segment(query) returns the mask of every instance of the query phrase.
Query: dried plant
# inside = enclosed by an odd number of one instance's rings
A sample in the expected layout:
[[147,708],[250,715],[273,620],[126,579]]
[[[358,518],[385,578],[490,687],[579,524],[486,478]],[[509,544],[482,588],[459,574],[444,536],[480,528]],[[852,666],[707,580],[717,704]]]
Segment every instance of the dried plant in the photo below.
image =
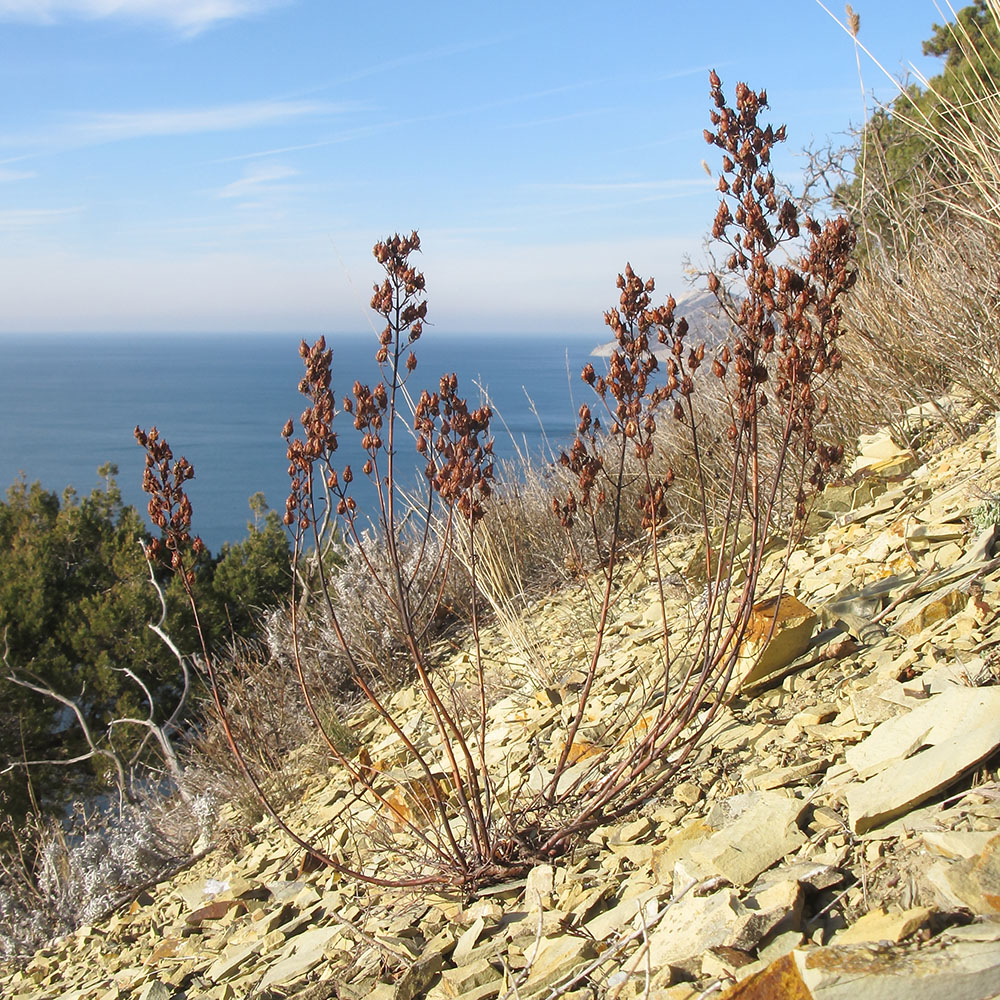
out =
[[[729,418],[726,440],[728,471],[721,529],[715,532],[695,403],[706,346],[687,344],[688,323],[675,315],[675,299],[653,306],[654,283],[637,276],[629,266],[619,278],[620,306],[605,316],[617,342],[606,376],[587,366],[582,377],[595,390],[601,415],[583,405],[576,440],[563,461],[577,477],[576,489],[553,502],[554,513],[567,527],[580,517],[592,523],[594,544],[601,545],[596,512],[610,504],[616,528],[622,520],[628,457],[639,464],[641,489],[638,504],[660,586],[662,637],[659,680],[645,678],[648,693],[609,727],[597,786],[591,773],[561,785],[599,673],[606,626],[622,564],[619,531],[613,531],[603,562],[604,588],[599,621],[589,666],[552,780],[544,791],[547,806],[572,815],[541,843],[543,853],[555,852],[583,827],[630,810],[666,783],[688,754],[725,699],[762,577],[763,555],[788,501],[793,528],[806,514],[806,488],[820,488],[842,451],[818,439],[816,425],[827,408],[822,386],[839,367],[840,298],[854,283],[849,261],[854,239],[845,218],[821,226],[808,216],[801,221],[810,238],[799,261],[789,260],[782,248],[800,245],[800,215],[790,200],[779,201],[769,163],[773,145],[785,139],[785,131],[758,122],[767,96],[738,83],[736,108],[728,107],[717,74],[711,73],[713,109],[706,140],[722,150],[721,200],[712,235],[728,252],[725,269],[745,290],[735,307],[719,274],[709,274],[709,287],[731,313],[732,333],[710,365],[723,390]],[[693,635],[671,636],[656,540],[668,517],[666,499],[677,477],[670,467],[660,476],[652,468],[658,422],[669,419],[685,426],[695,470],[708,600]],[[654,341],[669,348],[664,379],[653,349]],[[597,427],[603,415],[614,446],[600,448]]]
[[[356,382],[338,410],[332,385],[332,353],[324,339],[302,344],[304,412],[284,427],[291,485],[284,518],[293,535],[294,580],[288,636],[305,706],[335,761],[346,771],[397,860],[393,872],[374,873],[361,858],[323,850],[287,828],[248,761],[221,693],[219,672],[203,643],[201,655],[219,720],[238,765],[278,823],[320,863],[373,884],[479,886],[563,853],[580,833],[631,810],[666,783],[724,702],[761,578],[764,552],[778,524],[790,534],[805,519],[806,489],[821,486],[841,451],[818,438],[817,425],[827,406],[822,387],[839,367],[840,299],[854,281],[848,261],[854,240],[845,219],[821,225],[800,215],[790,201],[778,199],[768,160],[785,131],[758,123],[767,98],[740,83],[735,108],[729,108],[714,72],[711,143],[722,149],[721,203],[712,234],[726,249],[728,277],[746,286],[738,301],[723,294],[724,276],[710,274],[709,286],[731,319],[731,336],[712,359],[689,339],[673,298],[653,306],[654,285],[627,268],[619,278],[620,304],[605,316],[618,344],[605,375],[588,365],[582,375],[597,395],[599,414],[581,407],[578,434],[558,473],[573,485],[551,505],[571,549],[568,560],[589,587],[588,567],[599,566],[593,648],[552,770],[533,790],[486,759],[487,690],[480,632],[483,604],[502,608],[521,580],[497,569],[509,539],[482,536],[492,506],[511,502],[495,493],[490,406],[471,407],[459,394],[456,375],[441,376],[434,391],[408,392],[427,311],[424,277],[410,261],[421,245],[417,234],[394,236],[373,248],[385,277],[375,287],[371,305],[384,321],[376,353],[381,379],[374,387]],[[604,723],[601,745],[581,771],[574,745],[598,687],[604,643],[615,594],[630,571],[625,549],[637,533],[645,542],[658,580],[661,623],[658,676],[646,676]],[[689,635],[671,635],[659,539],[673,521],[669,500],[679,477],[657,452],[664,422],[685,431],[692,474],[684,502],[697,511],[709,594],[704,612]],[[318,607],[348,677],[396,739],[395,770],[345,748],[324,720],[306,639]],[[184,584],[197,620],[189,561],[198,544],[190,538],[190,509],[182,490],[190,467],[176,462],[169,476],[154,431],[146,439],[151,515],[165,533],[162,549]],[[473,682],[462,691],[434,666],[432,628],[464,588]],[[727,460],[708,469],[696,396],[708,378],[714,380],[728,419],[720,433]],[[354,492],[356,469],[337,465],[338,417],[352,422],[365,456],[361,470],[376,494],[374,510],[362,511]],[[411,676],[433,734],[417,736],[381,682],[385,676]],[[334,525],[344,542],[346,567],[363,568],[364,583],[338,580],[320,558]],[[420,497],[400,489],[402,448],[410,437],[426,468]],[[379,598],[369,628],[381,637],[369,645],[345,624],[369,594]],[[727,475],[722,493],[707,481],[722,467]],[[664,367],[653,352],[654,342],[670,351]]]
[[[331,426],[336,412],[331,387],[331,354],[323,340],[300,348],[307,370],[299,388],[311,403],[299,419],[305,438],[294,438],[291,420],[285,427],[292,484],[284,519],[295,531],[294,559],[299,559],[311,529],[314,546],[321,541],[317,529],[330,503],[334,506],[353,558],[363,560],[373,584],[392,613],[394,634],[400,638],[436,728],[444,760],[444,773],[427,753],[418,749],[377,692],[369,665],[360,659],[341,623],[342,614],[326,579],[321,580],[324,613],[337,638],[355,683],[408,750],[435,821],[429,834],[376,781],[370,769],[350,762],[324,730],[331,752],[391,816],[423,845],[429,862],[447,874],[417,877],[416,881],[482,881],[496,865],[491,791],[485,763],[486,694],[483,664],[478,645],[476,528],[492,490],[493,469],[489,406],[471,409],[459,393],[455,374],[442,376],[436,392],[422,391],[413,413],[416,451],[425,459],[426,496],[420,508],[400,491],[396,467],[407,382],[418,365],[412,346],[420,338],[426,313],[423,276],[409,261],[420,247],[418,235],[396,236],[376,245],[373,253],[385,272],[383,283],[375,286],[371,306],[384,320],[376,357],[383,379],[373,388],[356,381],[342,408],[351,416],[366,456],[362,471],[374,485],[377,500],[375,536],[359,528],[359,510],[351,489],[355,474],[349,465],[338,471],[333,464],[338,439]],[[451,558],[453,539],[460,533],[469,554],[470,619],[477,655],[478,706],[460,719],[433,679],[426,640],[429,624],[439,612],[448,576],[458,568]],[[301,654],[296,640],[295,656],[309,709],[318,727],[324,731],[301,666]],[[293,642],[298,638],[297,623],[293,617]]]
[[14,847],[0,855],[0,960],[30,956],[35,950],[53,938],[103,918],[142,889],[162,879],[190,860],[193,842],[214,814],[214,804],[208,795],[196,795],[182,802],[168,798],[156,784],[150,784],[125,805],[94,803],[86,809],[77,802],[71,814],[60,822],[42,817],[37,811],[29,815],[24,825],[5,820]]

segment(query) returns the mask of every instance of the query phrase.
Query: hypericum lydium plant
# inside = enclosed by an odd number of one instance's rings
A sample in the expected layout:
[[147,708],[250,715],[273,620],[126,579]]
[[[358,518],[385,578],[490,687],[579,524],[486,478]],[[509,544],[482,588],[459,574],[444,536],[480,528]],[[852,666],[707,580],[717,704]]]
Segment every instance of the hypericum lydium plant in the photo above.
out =
[[[356,382],[341,411],[351,418],[366,456],[361,471],[375,488],[375,511],[361,512],[353,494],[354,469],[335,465],[337,434],[332,430],[336,412],[331,385],[331,353],[323,340],[299,348],[307,369],[299,388],[311,403],[299,418],[304,438],[293,438],[293,422],[285,424],[291,484],[284,521],[294,530],[293,559],[297,564],[309,546],[321,545],[320,525],[332,507],[354,559],[362,560],[396,623],[395,627],[437,730],[446,766],[445,773],[410,739],[371,682],[371,666],[361,659],[324,575],[319,578],[324,610],[357,687],[393,730],[410,757],[434,821],[428,830],[410,815],[369,767],[347,759],[327,736],[329,750],[387,813],[421,845],[427,863],[443,873],[425,880],[481,881],[495,866],[496,837],[492,790],[485,760],[486,690],[478,637],[475,531],[490,493],[493,469],[489,406],[471,409],[459,393],[455,374],[442,376],[437,391],[423,390],[411,416],[415,448],[425,461],[426,499],[420,504],[401,490],[398,451],[410,434],[402,435],[407,383],[418,363],[411,347],[421,336],[426,310],[423,276],[408,259],[421,245],[415,232],[408,237],[395,236],[375,246],[374,255],[386,274],[381,284],[375,286],[371,306],[384,320],[375,357],[382,379],[373,387]],[[459,716],[448,691],[442,693],[433,679],[425,635],[428,621],[437,613],[448,576],[458,568],[451,551],[460,531],[468,553],[472,635],[475,639],[478,704],[475,721]],[[324,730],[304,673],[297,629],[298,601],[292,600],[294,657],[307,703],[319,730]],[[375,521],[374,536],[361,526]]]
[[[160,531],[160,537],[153,540],[144,548],[152,576],[154,567],[159,564],[174,573],[180,581],[192,614],[199,645],[197,664],[205,675],[213,705],[231,752],[241,772],[278,825],[297,843],[312,854],[324,857],[287,825],[273,807],[258,778],[250,768],[233,732],[222,699],[214,663],[201,622],[195,591],[195,562],[205,548],[200,537],[191,535],[192,506],[184,485],[195,477],[194,468],[184,456],[175,460],[171,449],[154,425],[148,432],[136,426],[134,436],[145,452],[143,489],[150,497],[147,507],[150,519]],[[325,858],[329,865],[338,866],[333,859]],[[166,635],[160,629],[158,633],[166,642]]]
[[194,467],[183,456],[175,461],[171,449],[154,425],[147,433],[136,426],[134,433],[137,442],[146,452],[142,488],[150,497],[147,508],[151,523],[162,532],[160,538],[152,539],[146,549],[147,557],[155,563],[160,562],[167,563],[172,570],[179,573],[183,571],[182,580],[188,587],[194,583],[193,566],[185,563],[185,554],[189,552],[194,559],[203,552],[205,547],[200,537],[191,537],[192,506],[184,485],[194,477]]
[[[769,163],[774,144],[785,140],[785,130],[758,123],[767,95],[738,83],[736,108],[728,107],[716,72],[710,75],[713,131],[705,131],[705,140],[724,151],[718,189],[722,194],[712,233],[727,251],[725,270],[731,281],[710,273],[708,284],[731,319],[731,335],[712,360],[711,373],[721,383],[730,418],[727,436],[731,459],[721,515],[714,518],[701,450],[695,396],[705,376],[696,374],[705,359],[705,344],[687,345],[688,322],[676,316],[673,296],[658,308],[652,305],[653,281],[640,279],[629,266],[618,278],[620,305],[604,317],[617,342],[605,376],[588,364],[581,375],[595,392],[607,426],[607,438],[598,437],[599,420],[586,405],[581,408],[577,438],[562,461],[577,477],[577,489],[553,501],[553,512],[568,529],[577,517],[589,520],[595,545],[607,548],[601,564],[605,581],[591,658],[555,772],[544,793],[547,803],[573,816],[540,845],[544,853],[558,851],[579,830],[630,811],[669,782],[725,702],[761,579],[763,556],[776,526],[788,527],[789,548],[806,515],[806,485],[819,489],[843,450],[817,440],[815,423],[828,407],[821,387],[839,366],[840,298],[855,281],[849,262],[855,239],[844,217],[821,226],[809,217],[802,221],[811,238],[797,262],[784,247],[800,245],[799,213],[790,200],[779,201]],[[620,529],[629,459],[639,463],[641,484],[638,506],[657,571],[662,637],[659,678],[646,677],[646,697],[637,698],[606,731],[601,763],[578,780],[561,784],[596,681],[615,584],[622,572]],[[708,600],[695,632],[674,643],[668,625],[656,539],[667,518],[666,495],[675,477],[672,469],[655,476],[651,466],[661,419],[685,424],[696,470]],[[601,538],[598,510],[612,506],[610,539]],[[656,346],[667,349],[665,365],[653,353]],[[730,293],[730,285],[742,286],[738,300]]]
[[[730,336],[706,365],[706,345],[689,346],[687,320],[676,316],[675,299],[653,306],[654,283],[627,269],[618,277],[619,305],[604,317],[617,342],[605,374],[587,364],[582,377],[596,392],[598,414],[582,406],[576,439],[562,460],[577,485],[551,504],[564,528],[588,522],[603,578],[593,644],[565,731],[556,740],[553,769],[533,792],[486,762],[486,687],[479,633],[476,530],[494,489],[490,407],[469,408],[451,374],[412,404],[407,385],[418,364],[412,347],[422,334],[427,309],[424,277],[409,261],[421,245],[416,233],[379,242],[373,251],[385,274],[370,303],[383,320],[376,355],[381,377],[374,387],[356,382],[338,412],[332,386],[332,353],[323,339],[299,347],[306,371],[299,388],[309,402],[298,421],[284,425],[291,484],[284,519],[293,536],[293,592],[290,606],[293,658],[309,711],[332,754],[387,829],[395,829],[398,869],[383,876],[364,869],[365,862],[327,853],[288,830],[247,766],[226,722],[207,649],[202,651],[215,703],[235,757],[278,823],[320,863],[376,884],[478,886],[516,874],[566,851],[580,834],[632,810],[670,781],[726,699],[761,578],[764,551],[779,523],[790,541],[805,517],[806,486],[820,487],[841,451],[818,440],[815,425],[826,409],[821,386],[838,369],[839,298],[854,282],[849,260],[854,238],[843,218],[821,225],[806,217],[807,243],[800,236],[799,214],[789,200],[779,203],[768,161],[785,130],[757,124],[767,96],[738,84],[736,108],[729,108],[713,71],[710,143],[723,150],[720,205],[712,232],[728,253],[724,275],[710,274],[709,285],[732,320]],[[586,719],[593,721],[606,632],[625,565],[626,502],[636,503],[656,572],[662,633],[654,676],[638,676],[634,691],[601,724],[600,744],[589,743],[584,767],[573,749]],[[654,472],[661,422],[684,426],[693,456],[708,595],[706,609],[686,636],[671,635],[658,542],[667,524],[673,470]],[[365,751],[350,757],[324,727],[303,662],[302,615],[306,600],[319,600],[353,682],[399,741],[395,778],[375,767]],[[337,594],[321,557],[307,570],[310,553],[323,553],[335,523],[354,566],[360,564],[394,620],[393,635],[436,735],[430,742],[417,740],[374,678],[378,674],[346,624],[345,595]],[[477,699],[464,703],[434,669],[427,634],[454,573],[466,573]],[[720,383],[731,420],[724,443],[730,455],[721,511],[714,508],[701,451],[696,395],[706,378]],[[146,474],[158,503],[149,507],[194,604],[185,553],[190,510],[185,504],[181,482]],[[375,509],[363,512],[354,492],[356,469],[336,464],[338,418],[352,421],[365,455],[360,472],[374,487]],[[400,485],[411,465],[399,457],[409,441],[426,464],[420,500]],[[639,500],[626,501],[636,467],[640,480]],[[742,296],[730,296],[730,282],[744,286]],[[142,444],[156,445],[155,431]]]

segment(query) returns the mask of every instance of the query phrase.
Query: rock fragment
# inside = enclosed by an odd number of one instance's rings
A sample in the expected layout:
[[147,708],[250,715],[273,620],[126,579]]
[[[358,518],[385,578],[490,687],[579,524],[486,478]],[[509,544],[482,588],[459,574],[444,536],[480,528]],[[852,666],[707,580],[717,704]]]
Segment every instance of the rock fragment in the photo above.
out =
[[1000,989],[1000,950],[991,942],[962,942],[952,947],[900,953],[883,951],[863,945],[819,948],[813,951],[798,950],[792,953],[802,982],[813,1000],[969,1000],[990,1000]]
[[910,810],[950,784],[993,752],[1000,744],[1000,688],[954,688],[930,699],[920,708],[881,724],[867,739],[847,753],[848,762],[862,775],[871,775],[868,780],[852,783],[846,791],[851,826],[855,833],[863,833]]
[[881,907],[870,911],[845,930],[836,935],[835,942],[838,946],[868,942],[873,943],[884,941],[899,943],[925,925],[933,911],[926,907],[915,907],[899,913],[890,913]]
[[[727,800],[723,807],[734,811],[735,818],[705,841],[690,848],[690,857],[699,864],[711,868],[734,885],[748,885],[764,871],[805,842],[805,837],[796,823],[804,808],[803,801],[772,791],[745,793]],[[711,813],[707,821],[714,826]]]
[[745,637],[740,652],[738,687],[748,688],[760,683],[763,679],[787,666],[807,649],[812,635],[819,620],[812,610],[791,594],[784,594],[757,602],[751,612]]

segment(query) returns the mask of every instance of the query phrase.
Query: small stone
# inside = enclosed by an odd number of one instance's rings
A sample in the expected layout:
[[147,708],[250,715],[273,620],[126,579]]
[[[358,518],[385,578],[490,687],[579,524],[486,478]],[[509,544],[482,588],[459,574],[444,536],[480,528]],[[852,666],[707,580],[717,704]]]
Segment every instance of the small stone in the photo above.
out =
[[749,687],[787,666],[807,649],[814,630],[819,620],[813,611],[792,595],[786,594],[779,597],[771,597],[756,603],[751,612],[737,667],[739,687]]
[[961,584],[948,589],[943,588],[928,595],[915,604],[908,607],[905,612],[892,628],[900,636],[909,637],[916,636],[925,629],[953,615],[967,604],[968,594]]
[[781,865],[763,874],[754,886],[754,891],[759,892],[768,887],[785,882],[793,881],[815,893],[842,884],[845,875],[834,865],[814,859],[810,861],[796,861]]
[[300,910],[307,909],[320,901],[322,897],[315,887],[311,885],[304,885],[291,900],[291,904],[296,908]]
[[[462,994],[460,1000],[491,1000],[499,996],[504,985],[504,978],[498,978],[486,982]],[[439,995],[434,991],[427,993],[427,1000]]]
[[672,789],[672,796],[675,800],[684,805],[691,806],[697,803],[703,797],[703,791],[700,785],[692,781],[683,781]]
[[813,811],[810,827],[817,831],[831,829],[845,829],[845,823],[842,817],[832,809],[826,806],[818,806]]
[[[455,944],[452,960],[455,965],[462,966],[468,962],[469,954],[477,944],[486,924],[484,917],[478,917],[466,930]],[[539,907],[535,906],[536,913]]]
[[326,948],[330,941],[340,933],[336,927],[320,927],[305,931],[289,941],[290,954],[269,966],[261,981],[261,987],[266,988],[273,985],[282,985],[303,976],[322,961]]
[[706,839],[715,832],[703,819],[697,818],[688,822],[678,830],[665,835],[661,843],[654,845],[651,860],[652,871],[659,882],[669,885],[673,879],[673,874],[676,863],[688,853],[691,846]]
[[838,946],[857,943],[888,941],[894,943],[900,942],[914,933],[926,924],[933,912],[925,907],[915,907],[899,913],[889,913],[880,908],[868,912],[847,928],[836,935],[833,943]]
[[255,881],[243,877],[233,876],[226,882],[226,887],[219,895],[220,899],[245,900],[253,898],[258,899],[266,899],[269,893],[266,887]]
[[833,719],[837,716],[838,710],[835,705],[824,703],[796,713],[793,719],[803,731],[808,726],[820,725]]
[[964,859],[954,863],[940,862],[927,872],[928,879],[949,902],[968,908],[974,912],[995,916],[1000,915],[1000,833],[989,841],[980,855]]
[[622,825],[611,839],[620,844],[632,843],[641,840],[652,832],[653,828],[652,820],[645,816],[631,822]]
[[267,933],[261,940],[261,954],[267,954],[273,952],[283,946],[287,939],[284,933],[279,930],[274,930]]
[[463,997],[473,990],[488,983],[496,983],[498,992],[502,978],[502,973],[485,958],[481,958],[469,964],[461,967],[444,969],[441,973],[444,991],[447,996],[454,997]]
[[[484,898],[476,901],[464,911],[465,918],[471,921],[481,917],[489,923],[497,923],[504,917],[504,908],[490,898]],[[511,883],[511,887],[519,889],[524,887],[526,883],[522,881],[515,883]]]
[[641,918],[650,919],[657,909],[658,901],[664,893],[661,887],[654,887],[636,897],[623,900],[613,907],[597,914],[584,924],[585,932],[595,940],[602,940],[613,934],[620,934],[623,930],[641,926]]
[[307,886],[303,881],[281,881],[279,882],[270,882],[266,886],[271,895],[272,899],[277,902],[284,902],[294,899],[301,890]]
[[554,889],[554,869],[552,865],[546,864],[537,865],[529,871],[524,893],[525,904],[528,908],[529,912],[549,908],[552,902],[552,896]]
[[879,860],[882,856],[883,849],[883,845],[876,841],[872,841],[865,845],[864,851],[865,859],[869,864],[873,864]]
[[737,971],[753,962],[753,958],[745,952],[734,948],[719,946],[707,950],[701,958],[701,973],[703,977],[718,979],[734,979]]
[[174,996],[174,992],[161,982],[154,980],[147,984],[139,994],[137,1000],[171,1000]]
[[849,469],[851,474],[872,466],[876,463],[896,459],[902,455],[912,455],[912,453],[898,446],[892,438],[890,433],[884,428],[870,434],[861,434],[858,439],[858,446],[857,455]]
[[260,941],[238,946],[230,946],[214,961],[205,974],[213,983],[230,978],[238,972],[260,948]]
[[597,953],[592,942],[569,936],[560,936],[540,939],[537,950],[533,950],[529,967],[528,978],[520,990],[521,996],[527,996],[553,984],[595,957]]
[[765,943],[761,944],[757,949],[758,959],[763,962],[768,964],[790,954],[790,952],[802,945],[804,940],[802,931],[797,929],[780,931],[768,937]]
[[154,965],[166,958],[173,958],[181,945],[181,939],[176,937],[168,937],[161,941],[153,951],[148,960],[148,964]]
[[441,970],[443,964],[442,955],[438,954],[424,960],[416,962],[407,969],[395,984],[392,1000],[414,1000],[418,997],[423,995],[435,977]]
[[756,948],[759,942],[776,934],[791,932],[799,933],[804,896],[798,881],[786,880],[757,889],[743,901],[748,912],[741,924],[739,939],[735,942],[739,948]]
[[235,910],[246,912],[246,906],[240,898],[222,899],[218,898],[191,913],[186,918],[186,923],[191,926],[198,926],[204,922],[220,920]]
[[720,1000],[814,1000],[812,993],[804,985],[794,958],[789,954],[775,960],[763,970],[752,975],[735,985],[721,996]]
[[799,784],[812,775],[824,771],[830,762],[829,758],[817,758],[817,759],[785,767],[770,769],[761,774],[745,778],[745,784],[751,788],[764,791]]
[[[804,802],[771,791],[736,796],[726,801],[731,804],[738,803],[738,817],[704,842],[691,847],[690,856],[697,863],[709,866],[734,885],[746,885],[781,858],[798,848],[807,839],[797,826],[797,820],[804,807]],[[711,813],[708,822],[713,822]]]
[[739,925],[746,917],[747,911],[733,890],[723,890],[703,897],[688,894],[673,903],[667,916],[648,936],[648,945],[651,964],[656,968],[668,965],[679,966],[701,956],[710,948],[721,946],[735,947],[739,935]]

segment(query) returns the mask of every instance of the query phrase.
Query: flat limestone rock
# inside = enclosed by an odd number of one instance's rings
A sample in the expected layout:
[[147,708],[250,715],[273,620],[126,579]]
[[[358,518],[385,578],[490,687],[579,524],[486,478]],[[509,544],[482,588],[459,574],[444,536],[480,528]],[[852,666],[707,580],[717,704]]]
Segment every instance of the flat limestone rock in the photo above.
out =
[[154,980],[145,986],[139,995],[137,1000],[173,1000],[174,992],[168,987],[158,980]]
[[850,689],[848,693],[852,710],[859,725],[875,727],[903,713],[904,709],[888,700],[883,696],[884,688],[871,686],[862,688]]
[[1000,951],[994,942],[960,942],[946,949],[931,949],[915,952],[882,951],[862,945],[825,947],[813,950],[797,950],[792,952],[801,980],[813,1000],[965,1000],[991,1000],[1000,989]]
[[470,954],[475,947],[486,926],[485,918],[481,917],[476,918],[473,922],[459,938],[455,944],[452,959],[455,965],[462,966],[468,962]]
[[445,995],[452,997],[461,997],[478,988],[490,984],[495,984],[499,993],[502,976],[501,972],[483,956],[467,965],[455,968],[443,969],[442,974]]
[[594,916],[584,926],[586,932],[595,940],[601,940],[612,934],[617,934],[641,925],[642,916],[650,917],[649,909],[656,911],[658,899],[665,893],[663,887],[657,886],[626,900],[621,901],[617,905]]
[[748,885],[763,872],[805,842],[806,838],[796,824],[804,806],[803,802],[771,790],[734,797],[741,800],[741,811],[733,821],[701,843],[694,844],[690,849],[690,857],[698,864],[712,869],[735,885]]
[[216,959],[208,969],[206,974],[208,979],[217,982],[230,978],[238,973],[260,949],[261,945],[260,940],[247,944],[229,947]]
[[904,476],[917,469],[920,464],[920,460],[914,452],[907,450],[868,465],[867,471],[868,475],[876,475],[887,479],[898,476]]
[[977,913],[1000,916],[1000,834],[996,834],[987,843],[981,854],[952,863],[940,861],[927,871],[927,879],[949,903],[965,907]]
[[785,767],[773,768],[768,769],[762,773],[743,777],[745,784],[752,789],[761,790],[771,790],[781,787],[801,783],[809,776],[826,769],[830,763],[830,759],[821,757],[816,759]]
[[932,830],[921,832],[921,838],[929,851],[948,859],[955,860],[978,857],[986,848],[988,843],[997,836],[996,831],[970,831]]
[[799,933],[804,896],[798,881],[786,880],[758,890],[744,900],[744,904],[750,912],[743,926],[742,936],[737,946],[746,950],[756,947],[760,941],[777,933]]
[[907,714],[895,717],[878,725],[866,739],[846,751],[845,758],[861,779],[869,778],[901,758],[908,757],[924,746],[935,746],[973,729],[994,729],[1000,744],[1000,688],[981,688],[953,687],[927,700]]
[[306,931],[296,937],[289,954],[269,967],[261,983],[262,988],[289,983],[302,976],[322,961],[325,949],[333,937],[339,933],[339,929],[334,927],[322,927]]
[[531,869],[527,876],[524,899],[529,912],[536,912],[541,909],[548,908],[551,904],[551,898],[554,891],[554,869],[551,865],[541,864]]
[[[907,812],[947,786],[994,751],[1000,744],[1000,688],[956,689],[931,698],[920,709],[882,724],[854,750],[859,751],[852,760],[850,750],[847,759],[861,773],[871,773],[883,764],[887,764],[869,780],[849,784],[846,789],[850,823],[854,833],[862,833]],[[893,751],[886,745],[886,736],[899,732],[900,741],[895,749],[898,756],[916,754],[889,764],[886,756]],[[924,746],[930,747],[919,754],[914,753]]]
[[961,584],[948,588],[943,588],[924,597],[909,607],[892,628],[896,633],[905,637],[912,637],[929,627],[952,616],[968,602],[968,594]]
[[532,957],[527,979],[520,989],[522,995],[527,995],[550,986],[596,956],[596,950],[591,942],[567,936],[551,938],[542,938]]
[[753,892],[759,892],[772,886],[793,880],[801,886],[815,892],[821,891],[841,884],[844,879],[843,873],[833,866],[812,861],[795,861],[791,863],[779,866],[763,875],[753,887]]
[[672,879],[672,872],[677,861],[686,856],[691,846],[712,835],[715,829],[707,824],[703,819],[697,818],[689,821],[682,827],[666,834],[661,842],[653,846],[651,861],[651,869],[660,882],[669,885]]
[[436,954],[425,960],[415,963],[406,970],[400,979],[396,982],[392,1000],[416,1000],[418,996],[423,996],[436,975],[440,972],[443,964],[442,955]]
[[903,454],[908,454],[907,450],[896,444],[888,430],[883,428],[869,434],[861,434],[858,439],[858,453],[849,470],[852,474],[875,463],[895,458]]
[[795,961],[791,954],[786,954],[771,962],[767,967],[736,984],[722,994],[720,1000],[813,1000],[812,995],[803,983]]
[[653,968],[662,968],[668,965],[679,965],[693,958],[698,958],[710,948],[722,946],[733,946],[740,935],[741,926],[748,913],[734,890],[723,890],[704,897],[686,895],[675,902],[659,924],[648,937],[650,961]]

